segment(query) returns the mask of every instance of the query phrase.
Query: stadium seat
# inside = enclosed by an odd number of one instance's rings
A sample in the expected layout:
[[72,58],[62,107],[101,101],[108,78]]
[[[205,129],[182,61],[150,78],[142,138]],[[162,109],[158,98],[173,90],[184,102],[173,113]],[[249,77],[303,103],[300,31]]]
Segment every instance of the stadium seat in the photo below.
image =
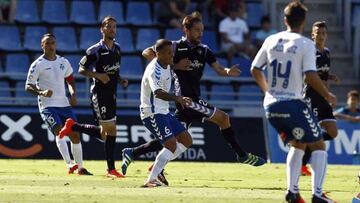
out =
[[152,23],[151,17],[150,8],[149,4],[146,2],[128,2],[127,7],[127,9],[126,22],[135,25],[151,25]]
[[20,51],[24,50],[21,44],[20,40],[19,29],[18,30],[17,26],[11,25],[7,25],[5,26],[0,26],[0,31],[1,29],[0,36],[0,50],[11,51]]
[[54,24],[68,24],[69,22],[68,15],[67,17],[67,12],[66,8],[65,1],[57,1],[47,0],[49,1],[44,1],[43,8],[42,16],[42,20],[47,23]]
[[251,66],[251,60],[249,59],[247,59],[243,57],[234,57],[232,61],[231,65],[239,64],[241,72],[241,77],[252,77],[251,74],[250,70]]
[[131,30],[128,28],[118,28],[117,30],[116,39],[116,43],[117,41],[120,45],[122,53],[123,52],[133,52],[135,51],[133,43],[133,39],[132,37]]
[[88,87],[85,81],[76,81],[77,94],[77,98],[80,99],[87,99],[91,96],[88,95],[90,95],[89,90],[90,92],[90,87]]
[[96,43],[100,41],[101,38],[102,40],[102,35],[99,29],[100,28],[90,28],[86,27],[81,29],[80,42],[80,49],[82,50],[86,50],[91,46]]
[[160,38],[160,34],[158,29],[146,29],[142,28],[144,29],[139,29],[137,33],[136,48],[137,51],[141,51],[150,46],[154,45],[156,41],[156,40]]
[[140,57],[136,56],[123,56],[121,62],[120,74],[123,75],[127,75],[138,76],[139,78],[140,79],[143,74],[144,70],[142,62]]
[[64,56],[70,63],[73,69],[73,74],[78,74],[79,63],[82,57],[82,55],[73,54],[69,54]]
[[122,2],[110,1],[101,1],[100,3],[100,7],[98,21],[101,22],[106,16],[110,15],[116,18],[117,24],[124,24],[124,17],[123,6]]
[[[18,81],[16,82],[15,91],[15,96],[18,98],[27,98],[32,95],[31,94],[25,91],[25,81]],[[15,101],[24,102],[20,99],[16,99]]]
[[180,40],[183,35],[183,33],[181,29],[171,28],[165,30],[165,34],[164,38],[166,39],[175,41]]
[[207,88],[205,84],[201,84],[200,87],[201,98],[205,99],[206,100],[210,99],[209,98],[209,90],[208,92]]
[[78,51],[77,41],[76,38],[75,31],[73,27],[55,27],[53,31],[53,32],[57,39],[57,49],[58,51],[71,52]]
[[202,38],[202,43],[208,46],[213,53],[215,53],[219,52],[219,49],[216,36],[216,32],[212,31],[205,31]]
[[254,85],[241,85],[239,89],[239,96],[238,100],[243,101],[257,101],[261,102],[262,100],[262,95],[261,91],[258,86]]
[[136,84],[129,84],[129,85],[126,90],[127,99],[136,100],[140,100],[140,90],[141,86],[142,85],[134,83]]
[[204,70],[204,75],[202,76],[207,77],[217,77],[218,75],[212,67],[211,67],[207,64],[206,63]]
[[218,85],[214,84],[216,85],[212,85],[211,90],[211,100],[216,100],[231,101],[235,99],[234,94],[233,87],[229,85]]
[[15,20],[18,22],[23,23],[38,23],[40,22],[38,14],[37,3],[36,1],[32,0],[28,0],[24,1],[17,1],[17,4]]
[[154,16],[154,20],[152,21],[156,24],[160,24],[159,23],[158,19],[159,15],[160,12],[159,12],[161,8],[161,2],[157,1],[155,3],[154,1],[153,7],[154,11],[154,15],[152,16]]
[[42,51],[41,44],[41,39],[44,34],[47,33],[47,28],[43,26],[27,26],[25,30],[24,44],[24,48],[31,51]]
[[11,96],[10,91],[10,87],[8,82],[6,81],[0,81],[0,97],[4,97],[7,98]]
[[70,21],[81,25],[93,25],[97,23],[95,15],[95,11],[93,1],[72,1],[71,4],[71,10],[70,17]]
[[264,14],[264,9],[262,4],[260,3],[247,3],[247,11],[248,17],[247,15],[246,21],[249,27],[260,27],[261,25],[261,18]]
[[225,58],[217,58],[218,63],[223,66],[226,67],[230,66],[229,65],[228,60]]
[[6,65],[5,69],[6,73],[13,79],[26,81],[26,77],[29,67],[30,67],[28,55],[26,54],[8,54],[6,57]]

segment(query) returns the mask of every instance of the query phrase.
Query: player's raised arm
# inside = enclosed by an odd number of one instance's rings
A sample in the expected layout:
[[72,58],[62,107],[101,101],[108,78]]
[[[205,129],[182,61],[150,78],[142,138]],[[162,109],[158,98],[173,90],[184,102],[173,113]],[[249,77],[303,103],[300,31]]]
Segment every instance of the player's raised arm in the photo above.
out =
[[149,47],[143,50],[142,55],[146,60],[151,61],[154,57],[155,59],[156,55],[155,51],[154,51],[152,46],[150,47]]
[[240,75],[241,74],[241,70],[239,69],[239,65],[237,64],[234,65],[229,68],[224,67],[221,65],[216,61],[217,62],[212,63],[211,66],[218,75],[223,76],[232,77],[236,77]]

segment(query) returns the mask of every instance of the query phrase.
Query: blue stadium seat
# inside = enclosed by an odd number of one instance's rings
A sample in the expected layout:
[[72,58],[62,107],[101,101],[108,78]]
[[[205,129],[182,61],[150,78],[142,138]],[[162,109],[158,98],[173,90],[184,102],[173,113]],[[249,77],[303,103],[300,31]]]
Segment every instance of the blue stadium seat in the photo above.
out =
[[205,99],[206,100],[210,99],[209,98],[209,91],[207,89],[205,84],[201,84],[200,87],[201,98]]
[[211,100],[219,100],[230,101],[235,100],[233,87],[229,85],[218,85],[214,84],[216,85],[212,85],[211,90]]
[[159,12],[161,8],[161,2],[157,1],[156,2],[155,1],[153,5],[154,11],[154,18],[153,22],[157,24],[159,24],[158,19],[160,12]]
[[18,80],[26,80],[26,76],[30,65],[29,63],[29,59],[27,54],[8,54],[6,57],[6,66],[5,68],[6,72],[10,77],[10,78]]
[[41,39],[44,34],[47,33],[47,28],[43,26],[27,26],[25,30],[24,44],[24,48],[31,51],[42,51],[41,44]]
[[258,86],[254,85],[241,85],[239,89],[239,96],[238,100],[243,101],[257,101],[261,102],[263,97],[261,91]]
[[101,1],[100,3],[100,7],[98,21],[101,22],[102,22],[103,18],[109,15],[110,15],[116,18],[117,24],[124,24],[124,17],[123,6],[122,2],[110,1]]
[[123,75],[128,75],[139,76],[140,79],[143,74],[144,70],[143,64],[140,57],[136,56],[123,56],[121,62],[120,74]]
[[64,56],[70,63],[73,69],[73,74],[78,74],[79,63],[82,57],[82,55],[73,54],[69,54]]
[[217,58],[218,63],[223,66],[226,67],[230,66],[229,65],[228,60],[225,58]]
[[239,64],[240,68],[241,72],[242,71],[240,76],[243,77],[252,77],[251,74],[250,70],[251,66],[251,60],[249,59],[247,59],[243,57],[234,57],[232,61],[231,65],[238,64]]
[[38,23],[40,22],[38,14],[37,3],[36,1],[32,0],[28,0],[24,1],[17,1],[16,15],[15,18],[16,21],[22,23]]
[[175,40],[180,40],[183,35],[183,33],[181,29],[171,28],[165,30],[165,34],[164,38],[170,40],[177,41]]
[[202,76],[209,77],[215,77],[219,76],[212,67],[211,67],[207,64],[206,63],[204,70],[204,75]]
[[87,25],[93,25],[97,23],[95,15],[95,11],[93,1],[72,1],[71,6],[70,21],[76,23],[76,24]]
[[57,39],[57,50],[59,51],[70,52],[79,51],[76,38],[75,31],[73,27],[55,27],[53,31],[53,32]]
[[137,33],[136,48],[136,50],[141,51],[150,46],[154,45],[156,41],[156,40],[160,38],[160,34],[158,29],[150,29],[142,28],[144,29],[139,29]]
[[260,3],[247,3],[247,11],[248,17],[247,15],[246,21],[249,27],[260,27],[261,25],[261,18],[264,14],[264,9],[262,4]]
[[88,99],[90,94],[89,91],[90,87],[88,87],[85,81],[76,81],[77,94],[77,98],[80,99]]
[[151,17],[150,8],[149,4],[146,2],[128,2],[127,7],[127,9],[126,22],[135,25],[151,25],[152,23]]
[[216,53],[219,52],[219,49],[216,36],[216,32],[212,31],[205,31],[202,38],[202,43],[208,46],[212,51],[212,52]]
[[[27,98],[32,95],[31,94],[25,91],[25,81],[18,81],[16,82],[15,91],[15,96],[18,98]],[[16,99],[18,100],[14,100],[17,101],[22,102],[22,100]]]
[[47,23],[54,24],[68,24],[69,22],[68,15],[67,17],[67,12],[66,8],[65,1],[60,1],[62,0],[57,1],[47,0],[48,1],[44,1],[43,8],[42,16],[42,20]]
[[10,89],[10,87],[8,82],[6,81],[0,81],[0,97],[4,97],[7,98],[11,96],[10,91],[9,87]]
[[8,26],[0,26],[0,50],[13,51],[20,51],[24,50],[21,44],[20,39],[19,31],[17,27],[18,26],[14,26],[10,25]]
[[95,28],[89,27],[91,28],[85,27],[87,28],[82,28],[80,38],[80,49],[82,50],[86,50],[91,46],[96,43],[99,42],[102,37],[102,35],[100,32],[99,28]]
[[128,99],[136,100],[140,100],[140,91],[141,85],[139,84],[129,84],[129,85],[126,90],[127,98]]
[[120,45],[122,53],[123,52],[133,52],[135,51],[133,43],[133,39],[132,37],[131,30],[128,28],[118,28],[117,30],[116,39],[116,43],[117,41]]

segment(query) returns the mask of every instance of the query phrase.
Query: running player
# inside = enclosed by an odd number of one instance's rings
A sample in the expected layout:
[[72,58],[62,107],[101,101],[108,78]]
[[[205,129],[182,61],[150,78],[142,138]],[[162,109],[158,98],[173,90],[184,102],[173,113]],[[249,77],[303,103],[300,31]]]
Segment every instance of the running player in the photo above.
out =
[[[83,155],[81,142],[79,133],[75,132],[69,134],[71,145],[72,153],[76,163],[74,166],[70,157],[68,147],[66,141],[57,136],[64,123],[65,119],[70,118],[76,120],[76,117],[72,110],[71,105],[73,106],[77,104],[75,82],[72,74],[73,70],[68,60],[56,54],[56,37],[52,34],[48,33],[43,35],[40,43],[44,53],[31,64],[28,74],[25,87],[26,91],[38,96],[38,103],[40,114],[43,120],[48,126],[49,130],[56,136],[56,140],[57,146],[62,156],[68,167],[68,173],[71,174],[78,169],[78,175],[93,175],[83,167]],[[64,83],[64,77],[70,93],[70,100],[66,97],[66,93]]]
[[[338,129],[337,130],[336,120],[333,114],[333,110],[329,103],[318,93],[310,86],[306,84],[305,89],[305,94],[306,100],[310,102],[314,114],[317,118],[321,128],[324,130],[323,135],[323,140],[330,140],[334,139],[337,135]],[[334,80],[335,82],[339,82],[337,76],[329,73],[330,69],[330,53],[329,49],[325,46],[327,38],[327,27],[326,22],[322,21],[318,21],[313,24],[312,29],[312,39],[314,40],[316,47],[316,64],[317,72],[320,78],[328,88],[328,80]],[[311,173],[306,166],[311,156],[311,151],[307,148],[304,155],[302,165],[301,171],[302,175],[311,175]]]
[[156,42],[155,47],[156,56],[147,66],[142,79],[141,86],[141,96],[140,115],[143,123],[155,136],[157,140],[159,140],[164,147],[157,156],[149,176],[143,187],[154,187],[163,185],[157,181],[157,179],[160,173],[168,162],[174,159],[192,145],[192,141],[191,136],[184,127],[174,116],[169,113],[169,101],[174,101],[180,105],[185,106],[191,103],[191,99],[187,97],[177,96],[169,93],[171,86],[172,76],[170,66],[173,62],[173,58],[172,41],[161,39]]
[[[300,174],[302,158],[305,150],[308,146],[312,152],[311,157],[311,166],[314,172],[312,179],[312,203],[325,202],[334,202],[323,194],[322,189],[326,174],[327,160],[327,154],[323,137],[317,124],[317,120],[311,110],[302,99],[303,97],[302,92],[304,81],[309,85],[330,103],[336,105],[336,97],[327,88],[323,83],[316,72],[315,47],[313,42],[309,39],[301,35],[305,25],[306,8],[300,1],[294,1],[286,6],[284,10],[284,20],[287,30],[270,36],[267,38],[253,61],[251,71],[258,85],[265,94],[264,103],[267,118],[271,124],[278,132],[286,143],[290,144],[290,148],[287,158],[287,193],[285,198],[287,202],[304,202],[300,195],[298,184]],[[268,79],[263,72],[266,68]]]
[[[185,37],[180,40],[173,42],[174,55],[175,89],[177,95],[181,95],[192,98],[192,102],[188,109],[178,104],[176,106],[176,118],[182,122],[188,128],[194,120],[205,121],[209,121],[219,126],[222,136],[237,155],[237,159],[240,163],[249,164],[255,166],[259,166],[265,163],[264,159],[243,150],[238,142],[234,131],[231,125],[229,115],[223,111],[211,105],[200,97],[200,83],[205,67],[205,63],[209,64],[215,70],[218,75],[228,77],[234,77],[239,76],[240,72],[237,65],[227,68],[220,65],[217,61],[214,55],[207,45],[202,44],[201,40],[204,28],[200,14],[196,13],[185,17],[183,21],[183,25]],[[131,161],[141,155],[146,153],[160,150],[162,146],[158,140],[152,140],[152,141],[134,148],[124,148],[123,153],[122,173],[126,174],[127,168]],[[150,47],[143,51],[143,56],[148,60],[152,60],[155,56],[154,48]]]
[[100,30],[103,37],[99,42],[92,46],[86,51],[86,55],[81,59],[80,63],[79,73],[85,76],[93,79],[93,83],[91,87],[91,104],[93,109],[95,121],[99,124],[99,127],[91,125],[75,123],[73,120],[69,119],[60,133],[60,136],[64,136],[73,131],[85,133],[103,140],[105,140],[105,155],[108,167],[107,172],[107,177],[124,177],[115,168],[115,163],[114,154],[116,135],[116,94],[117,86],[119,82],[126,88],[128,81],[120,77],[119,72],[121,58],[120,51],[120,45],[114,41],[116,33],[116,19],[110,16],[108,16],[103,19]]

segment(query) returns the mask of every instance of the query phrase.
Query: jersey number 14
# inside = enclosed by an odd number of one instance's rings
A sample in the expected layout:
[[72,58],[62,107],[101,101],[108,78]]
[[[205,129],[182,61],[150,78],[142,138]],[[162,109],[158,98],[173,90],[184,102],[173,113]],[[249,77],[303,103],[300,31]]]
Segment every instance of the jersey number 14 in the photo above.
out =
[[291,61],[288,61],[287,60],[285,72],[284,69],[282,66],[282,62],[278,62],[277,58],[276,60],[275,58],[270,64],[273,69],[272,80],[271,87],[275,87],[278,81],[278,78],[283,78],[284,80],[282,84],[282,86],[285,90],[288,87],[290,74],[291,70],[291,65],[292,65]]

